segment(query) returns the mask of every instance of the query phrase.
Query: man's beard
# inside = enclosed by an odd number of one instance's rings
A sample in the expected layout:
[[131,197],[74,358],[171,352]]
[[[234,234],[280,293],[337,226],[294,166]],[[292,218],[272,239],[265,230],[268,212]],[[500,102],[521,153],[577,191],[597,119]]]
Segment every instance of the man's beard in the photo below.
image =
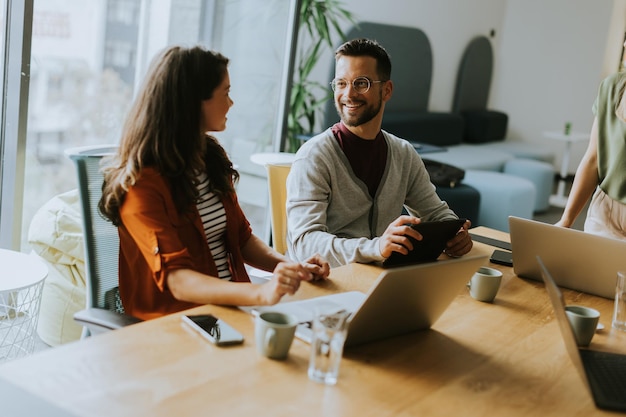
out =
[[[346,110],[346,107],[336,102],[335,105],[337,111],[343,123],[347,126],[353,127],[357,127],[366,123],[370,121],[377,116],[380,111],[382,104],[382,92],[379,96],[378,102],[374,104],[370,104],[366,105],[360,114],[355,116],[351,116],[341,111],[341,109]],[[354,103],[360,104],[360,101],[354,101]]]

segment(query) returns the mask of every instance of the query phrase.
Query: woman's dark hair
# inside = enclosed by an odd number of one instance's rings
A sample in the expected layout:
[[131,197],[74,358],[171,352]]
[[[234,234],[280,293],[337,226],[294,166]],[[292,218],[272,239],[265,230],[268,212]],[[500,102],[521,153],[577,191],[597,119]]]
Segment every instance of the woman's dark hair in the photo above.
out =
[[190,209],[198,198],[197,183],[201,172],[208,175],[212,191],[220,196],[234,191],[233,182],[238,180],[239,174],[234,168],[225,151],[216,139],[203,132],[201,126],[201,105],[203,101],[211,98],[215,89],[222,83],[227,74],[228,59],[221,54],[198,47],[188,48],[173,46],[164,50],[152,61],[141,89],[132,106],[125,122],[118,151],[103,167],[104,177],[103,194],[99,204],[100,212],[116,225],[120,224],[119,211],[126,193],[139,177],[143,168],[150,167],[155,169],[169,181],[177,208],[182,213]]

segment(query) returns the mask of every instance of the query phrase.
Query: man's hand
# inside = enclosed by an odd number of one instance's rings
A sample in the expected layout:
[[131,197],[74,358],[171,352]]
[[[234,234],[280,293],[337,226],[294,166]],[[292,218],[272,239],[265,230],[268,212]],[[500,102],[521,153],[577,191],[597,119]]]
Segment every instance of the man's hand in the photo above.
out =
[[462,227],[452,239],[447,242],[446,247],[444,251],[448,256],[455,257],[459,257],[469,252],[473,248],[473,243],[469,234],[468,230],[471,225],[471,221],[467,220]]
[[311,275],[311,280],[314,281],[318,280],[327,279],[330,271],[330,267],[327,261],[318,254],[316,254],[305,261],[302,265],[306,271],[308,271]]
[[408,236],[414,237],[417,241],[422,240],[422,235],[409,225],[421,223],[421,219],[413,216],[402,215],[391,223],[380,238],[379,243],[379,247],[381,254],[384,258],[388,258],[394,252],[398,252],[405,255],[414,248]]

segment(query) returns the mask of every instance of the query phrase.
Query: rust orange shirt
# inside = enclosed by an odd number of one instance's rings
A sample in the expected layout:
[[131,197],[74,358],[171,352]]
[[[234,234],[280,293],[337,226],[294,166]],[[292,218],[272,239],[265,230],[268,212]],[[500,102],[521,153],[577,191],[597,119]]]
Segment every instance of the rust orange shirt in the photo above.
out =
[[[121,208],[120,213],[122,223],[118,229],[120,240],[119,271],[120,293],[125,312],[145,320],[197,306],[196,304],[175,299],[167,287],[167,272],[177,269],[191,269],[213,276],[217,276],[217,270],[208,246],[200,216],[195,205],[185,213],[179,213],[175,206],[169,183],[155,169],[145,168],[134,186],[128,190]],[[233,281],[250,281],[245,269],[241,250],[252,234],[250,225],[240,207],[235,192],[222,198],[227,220],[225,240]]]

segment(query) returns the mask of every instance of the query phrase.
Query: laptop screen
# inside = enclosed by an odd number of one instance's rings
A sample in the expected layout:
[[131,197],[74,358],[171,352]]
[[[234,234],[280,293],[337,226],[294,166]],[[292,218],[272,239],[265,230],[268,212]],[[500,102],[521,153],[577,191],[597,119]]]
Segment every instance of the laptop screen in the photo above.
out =
[[566,349],[571,359],[585,383],[589,388],[589,382],[586,375],[574,334],[566,314],[565,307],[565,301],[563,296],[552,276],[544,264],[541,258],[537,255],[536,259],[540,267],[542,276],[554,310],[555,316],[559,326]]

